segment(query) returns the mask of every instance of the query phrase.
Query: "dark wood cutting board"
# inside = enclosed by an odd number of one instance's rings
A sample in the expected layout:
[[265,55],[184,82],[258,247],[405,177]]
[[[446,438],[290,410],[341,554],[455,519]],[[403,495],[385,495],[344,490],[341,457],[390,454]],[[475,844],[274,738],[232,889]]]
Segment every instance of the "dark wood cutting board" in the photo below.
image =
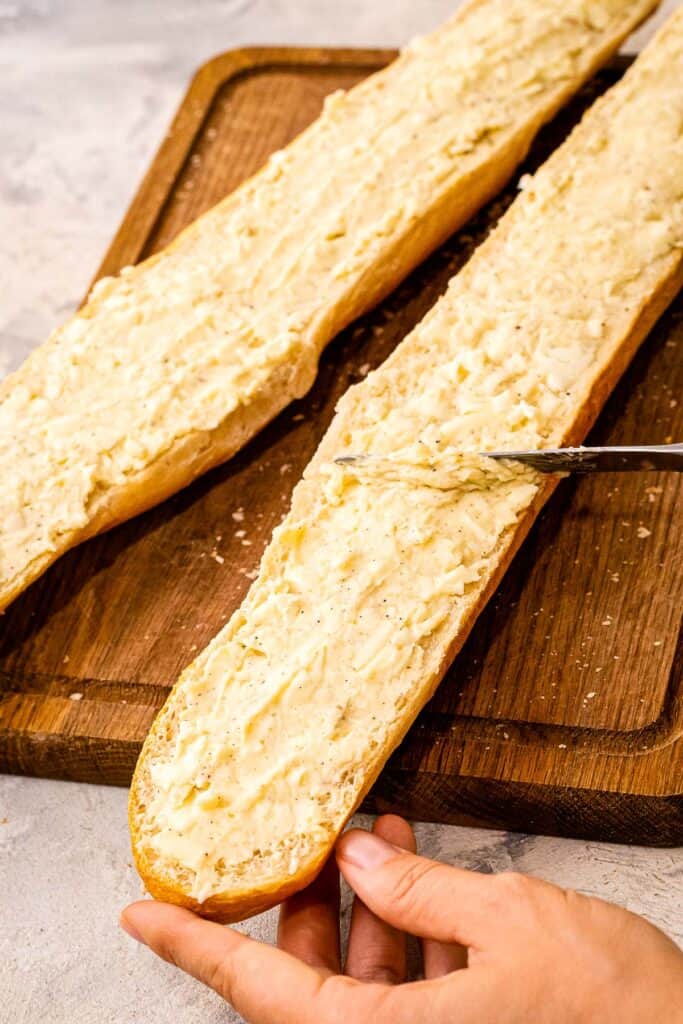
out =
[[[679,642],[683,596],[683,481],[679,475],[650,474],[567,480],[557,490],[440,688],[382,774],[366,806],[438,821],[476,823],[521,830],[666,845],[683,842],[683,653]],[[69,553],[10,608],[0,622],[0,767],[8,771],[125,785],[129,780],[142,739],[178,673],[212,637],[242,600],[273,528],[288,508],[291,490],[322,435],[344,390],[381,362],[429,308],[514,196],[514,185],[424,265],[383,306],[343,333],[327,350],[312,394],[288,408],[238,456],[165,504]],[[111,273],[160,249],[186,224],[232,189],[316,116],[327,92],[354,83],[392,58],[389,51],[263,49],[227,53],[201,68],[98,273]],[[591,439],[598,443],[659,442],[683,439],[683,304],[679,301],[654,330],[602,415]],[[590,100],[620,76],[624,64],[615,64],[543,133],[523,171],[534,168],[565,135]]]

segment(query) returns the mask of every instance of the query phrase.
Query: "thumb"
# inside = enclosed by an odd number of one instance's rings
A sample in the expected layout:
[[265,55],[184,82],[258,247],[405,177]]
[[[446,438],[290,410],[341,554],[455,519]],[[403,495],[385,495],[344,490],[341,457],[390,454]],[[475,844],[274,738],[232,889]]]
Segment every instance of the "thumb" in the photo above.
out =
[[414,935],[439,941],[477,947],[482,945],[499,901],[495,878],[449,866],[409,853],[387,842],[377,835],[360,830],[350,830],[337,842],[336,853],[338,864],[343,876],[359,897],[376,915],[393,926]]

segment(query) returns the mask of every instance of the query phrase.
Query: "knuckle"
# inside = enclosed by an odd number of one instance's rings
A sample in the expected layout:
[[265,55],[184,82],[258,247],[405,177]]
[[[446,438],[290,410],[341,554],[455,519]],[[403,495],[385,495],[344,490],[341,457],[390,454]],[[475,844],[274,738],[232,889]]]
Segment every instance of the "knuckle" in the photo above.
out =
[[204,978],[202,979],[204,983],[218,993],[229,1002],[233,1003],[233,996],[230,973],[229,973],[227,961],[222,960],[218,960],[206,966],[204,970]]
[[497,894],[498,899],[507,901],[511,899],[519,901],[527,901],[532,897],[535,886],[535,880],[518,872],[512,871],[499,873],[493,881],[494,885],[494,890]]
[[340,975],[334,975],[323,980],[318,991],[316,1006],[316,1018],[319,1024],[347,1024],[355,1019],[350,1010],[357,992],[357,982],[351,978]]
[[404,980],[403,972],[393,965],[386,964],[376,966],[372,975],[366,980],[376,983],[393,986],[400,985]]
[[376,1024],[393,1024],[398,1018],[394,997],[401,990],[385,984],[380,984],[372,981],[364,983],[357,979],[338,974],[323,981],[315,1008],[317,1024],[365,1024],[369,1022]]
[[181,967],[179,956],[177,943],[171,938],[164,942],[156,945],[154,951],[166,961],[175,967]]
[[364,982],[375,982],[394,985],[399,984],[403,979],[403,972],[400,966],[393,962],[389,958],[378,955],[373,956],[371,952],[354,961],[350,972],[356,980]]
[[190,935],[188,923],[184,922],[180,925],[168,930],[164,938],[163,948],[159,949],[160,955],[174,966],[184,970],[187,958],[186,954],[187,950],[190,945]]
[[393,898],[401,906],[403,910],[408,912],[425,899],[429,891],[434,874],[440,868],[436,862],[416,859],[404,866],[394,883]]
[[[592,932],[604,933],[608,934],[615,930],[616,923],[612,913],[614,908],[599,898],[570,889],[561,890],[563,912],[567,920],[573,922],[577,928],[582,929],[590,928]],[[628,920],[628,916],[626,912],[620,917],[618,929],[621,933]]]
[[539,901],[539,881],[514,871],[506,871],[491,877],[491,884],[488,888],[487,910],[490,915],[498,915],[508,921],[513,920],[519,921],[527,920],[534,915]]
[[571,913],[576,912],[587,912],[591,914],[594,912],[594,908],[598,910],[598,902],[591,897],[583,895],[574,889],[562,889],[562,899],[565,909]]

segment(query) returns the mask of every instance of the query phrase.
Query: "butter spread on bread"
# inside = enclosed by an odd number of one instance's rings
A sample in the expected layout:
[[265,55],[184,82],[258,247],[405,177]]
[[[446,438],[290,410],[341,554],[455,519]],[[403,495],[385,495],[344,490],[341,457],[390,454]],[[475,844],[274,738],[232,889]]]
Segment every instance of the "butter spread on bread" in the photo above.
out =
[[284,151],[274,154],[263,170],[189,228],[159,255],[96,284],[86,305],[0,386],[0,610],[71,546],[150,507],[233,454],[292,399],[305,393],[313,380],[320,351],[339,330],[385,295],[419,262],[501,187],[525,153],[536,131],[656,5],[656,0],[470,0],[444,28],[410,46],[393,65],[349,91],[330,96],[319,119]]
[[[577,129],[533,177],[439,302],[381,367],[344,395],[332,425],[293,495],[291,511],[276,530],[244,603],[204,652],[185,670],[145,743],[131,791],[130,818],[136,862],[150,893],[225,921],[261,911],[310,881],[329,854],[334,840],[432,693],[555,483],[511,462],[490,466],[475,453],[502,448],[528,449],[580,442],[636,348],[683,282],[683,13],[678,12],[614,89],[594,104]],[[335,463],[335,456],[365,451],[377,458],[349,468]]]

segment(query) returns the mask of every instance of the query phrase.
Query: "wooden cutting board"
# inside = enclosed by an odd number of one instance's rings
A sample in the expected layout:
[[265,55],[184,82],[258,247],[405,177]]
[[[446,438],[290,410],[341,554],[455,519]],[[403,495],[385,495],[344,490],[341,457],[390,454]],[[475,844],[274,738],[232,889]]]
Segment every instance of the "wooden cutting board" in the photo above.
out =
[[[683,601],[683,480],[672,473],[567,480],[556,492],[436,695],[387,766],[366,805],[423,819],[484,824],[528,831],[669,845],[683,842],[683,655],[679,639]],[[236,458],[156,509],[72,551],[15,603],[0,621],[0,766],[8,771],[127,785],[143,738],[175,677],[226,621],[246,592],[272,530],[288,507],[291,490],[328,424],[340,394],[385,358],[432,304],[514,196],[514,185],[421,268],[381,307],[343,333],[324,355],[315,387],[307,398],[292,405]],[[349,86],[392,59],[389,51],[261,49],[228,53],[201,67],[100,269],[98,277],[146,257],[168,243],[181,228],[231,190],[317,115],[327,92]],[[683,439],[683,305],[680,300],[657,327],[614,394],[591,438],[597,443],[660,442]],[[615,65],[585,90],[581,98],[543,133],[524,170],[533,169],[563,137],[590,100],[619,77],[624,65]]]

